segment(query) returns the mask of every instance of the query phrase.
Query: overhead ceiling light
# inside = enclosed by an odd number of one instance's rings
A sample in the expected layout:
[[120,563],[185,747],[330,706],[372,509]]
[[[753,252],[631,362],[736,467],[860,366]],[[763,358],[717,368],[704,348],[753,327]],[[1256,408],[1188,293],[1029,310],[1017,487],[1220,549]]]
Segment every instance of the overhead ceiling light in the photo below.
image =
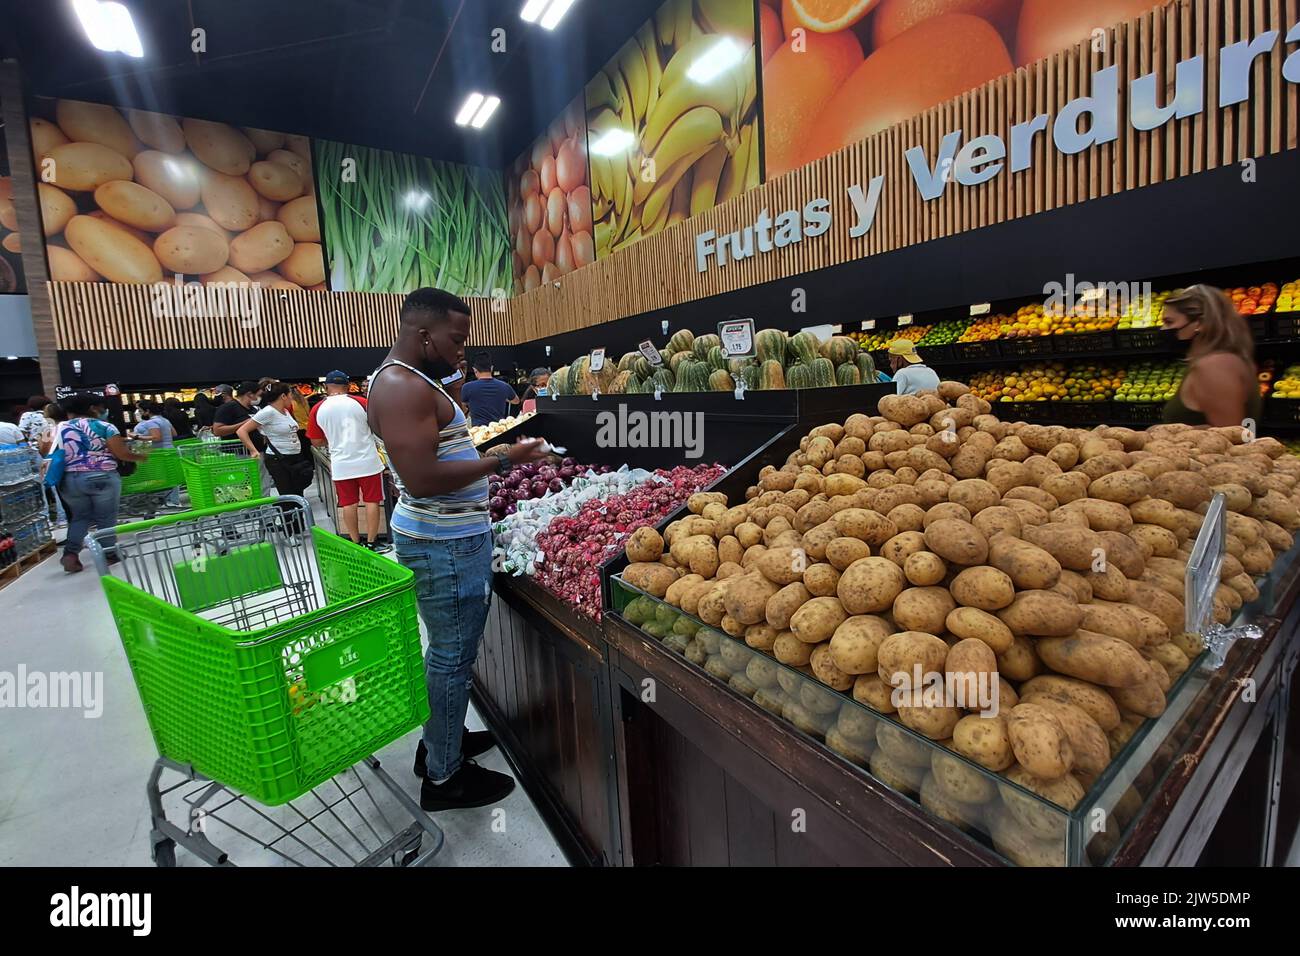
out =
[[635,142],[635,136],[627,130],[620,128],[614,128],[601,135],[590,147],[591,152],[600,156],[612,156],[623,152]]
[[468,125],[476,112],[482,104],[484,100],[484,95],[475,91],[467,97],[455,118],[455,123],[460,126]]
[[723,36],[695,60],[687,72],[687,77],[697,84],[707,84],[720,75],[740,62],[745,52],[736,41],[729,37]]
[[564,16],[573,4],[575,0],[527,0],[520,14],[521,18],[527,22],[538,22],[541,27],[548,30],[553,30]]
[[485,95],[475,91],[469,95],[456,115],[455,121],[458,126],[471,126],[477,129],[483,128],[500,104],[500,98],[494,95]]
[[473,128],[480,129],[484,127],[502,101],[496,96],[488,96],[472,119],[471,124]]
[[129,10],[122,3],[97,0],[72,0],[72,7],[90,41],[95,48],[105,52],[119,52],[135,58],[143,57],[143,47]]

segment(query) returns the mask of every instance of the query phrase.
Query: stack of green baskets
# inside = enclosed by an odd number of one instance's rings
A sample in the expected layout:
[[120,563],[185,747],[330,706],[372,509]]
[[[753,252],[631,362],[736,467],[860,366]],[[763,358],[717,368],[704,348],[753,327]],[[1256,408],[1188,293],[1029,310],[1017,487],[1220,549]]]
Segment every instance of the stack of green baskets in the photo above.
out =
[[[296,798],[426,721],[429,715],[412,571],[314,526],[307,536],[288,546],[274,539],[246,542],[198,561],[181,558],[165,571],[170,580],[162,585],[153,564],[143,587],[111,575],[101,578],[159,753],[272,807]],[[258,629],[242,631],[210,621],[238,601],[273,600],[298,580],[292,576],[313,555],[321,605]],[[248,508],[229,506],[119,526],[115,533],[128,563],[135,535],[166,535],[178,529],[212,527],[214,516]],[[177,606],[147,590],[168,593]]]
[[256,459],[251,457],[243,443],[237,440],[219,440],[215,441],[186,441],[177,445],[183,479],[189,495],[192,509],[203,509],[219,505],[250,501],[261,496],[260,464]]

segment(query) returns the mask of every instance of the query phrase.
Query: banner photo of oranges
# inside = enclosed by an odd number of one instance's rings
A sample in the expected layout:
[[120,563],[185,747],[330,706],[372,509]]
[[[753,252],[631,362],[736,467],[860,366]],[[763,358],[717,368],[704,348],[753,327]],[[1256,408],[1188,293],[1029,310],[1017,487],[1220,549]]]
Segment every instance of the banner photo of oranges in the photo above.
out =
[[1014,70],[1094,37],[1096,33],[1162,5],[1164,0],[776,0],[761,0],[759,8],[763,66],[763,112],[766,171],[769,180],[866,138]]
[[514,294],[530,291],[595,260],[591,195],[588,176],[586,124],[583,97],[578,97],[506,171],[506,199],[509,230],[512,246]]
[[667,0],[587,87],[585,97],[596,256],[603,257],[758,186],[761,177],[754,14],[752,0]]
[[325,289],[325,265],[315,197],[311,145],[304,136],[79,101],[38,99],[29,121],[50,279],[82,282],[149,283],[172,280],[176,276],[207,282],[257,282],[273,288]]

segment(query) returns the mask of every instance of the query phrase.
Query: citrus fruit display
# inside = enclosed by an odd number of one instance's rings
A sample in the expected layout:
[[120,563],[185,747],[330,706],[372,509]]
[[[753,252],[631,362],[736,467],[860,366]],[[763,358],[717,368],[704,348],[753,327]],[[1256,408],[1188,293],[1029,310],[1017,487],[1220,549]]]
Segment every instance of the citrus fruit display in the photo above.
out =
[[1279,290],[1277,285],[1271,281],[1260,286],[1240,287],[1224,290],[1240,314],[1247,316],[1262,314],[1269,312],[1279,297]]
[[1272,383],[1272,397],[1282,399],[1300,399],[1300,365],[1292,365],[1285,370],[1283,374]]
[[1276,305],[1275,311],[1279,313],[1290,313],[1300,311],[1300,280],[1285,283],[1281,289]]
[[1123,369],[1090,363],[1069,365],[1058,362],[1032,363],[1019,369],[983,371],[971,377],[970,386],[978,396],[992,402],[1048,402],[1052,401],[1093,402],[1109,400],[1121,384],[1125,374]]

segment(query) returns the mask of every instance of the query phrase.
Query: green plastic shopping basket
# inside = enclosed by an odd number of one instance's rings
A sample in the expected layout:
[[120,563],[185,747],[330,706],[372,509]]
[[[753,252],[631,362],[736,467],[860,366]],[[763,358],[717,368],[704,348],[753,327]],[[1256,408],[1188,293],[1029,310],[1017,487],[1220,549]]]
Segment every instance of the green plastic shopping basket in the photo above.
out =
[[[147,457],[143,462],[139,462],[134,472],[122,478],[122,495],[157,493],[185,484],[178,451],[174,448],[149,447],[147,451]],[[146,443],[133,443],[138,448]]]
[[[428,720],[428,706],[412,572],[400,565],[312,525],[310,508],[301,497],[285,496],[167,516],[94,533],[89,542],[159,753],[267,805],[279,805],[299,796]],[[115,549],[122,562],[109,568],[106,549]]]
[[205,509],[224,504],[247,502],[261,497],[261,480],[259,463],[239,440],[185,442],[177,447],[184,481],[193,509]]

